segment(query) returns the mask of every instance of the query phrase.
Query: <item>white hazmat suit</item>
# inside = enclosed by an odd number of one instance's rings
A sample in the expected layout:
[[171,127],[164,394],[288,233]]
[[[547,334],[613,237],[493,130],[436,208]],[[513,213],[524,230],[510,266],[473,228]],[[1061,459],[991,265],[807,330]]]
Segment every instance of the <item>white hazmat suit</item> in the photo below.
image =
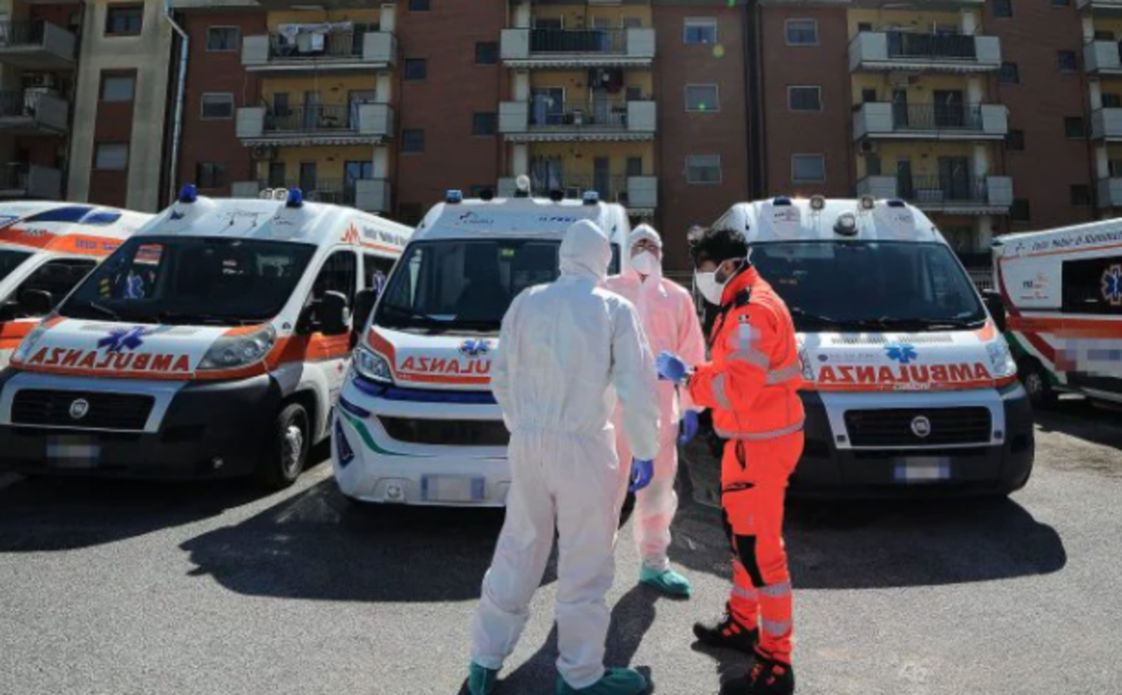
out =
[[[671,542],[670,527],[677,509],[677,497],[674,488],[678,465],[677,440],[682,413],[687,409],[695,409],[684,390],[680,398],[674,384],[668,381],[659,381],[657,386],[660,411],[659,453],[655,460],[653,480],[649,486],[637,492],[633,526],[634,536],[645,567],[655,572],[665,572],[670,566],[667,551]],[[705,341],[692,297],[687,290],[673,281],[663,278],[659,265],[655,263],[644,281],[634,269],[608,279],[604,287],[628,299],[636,305],[653,354],[668,351],[678,355],[690,366],[705,361]],[[628,237],[628,254],[642,239],[650,240],[661,250],[663,241],[651,226],[639,225]],[[617,437],[617,451],[620,458],[630,460],[631,450],[625,438]]]
[[492,367],[492,388],[512,435],[508,451],[512,481],[507,500],[506,517],[489,571],[484,578],[480,605],[473,626],[473,663],[497,671],[513,650],[528,619],[528,605],[543,576],[557,529],[559,550],[556,608],[560,655],[556,667],[571,689],[589,688],[605,675],[603,660],[611,615],[605,597],[614,580],[614,553],[621,502],[622,467],[632,463],[618,461],[610,418],[619,395],[623,430],[637,459],[653,459],[659,451],[656,370],[636,311],[628,301],[601,288],[611,255],[608,239],[593,222],[580,221],[568,229],[560,249],[560,278],[552,284],[529,288],[515,299],[503,320],[500,341]]

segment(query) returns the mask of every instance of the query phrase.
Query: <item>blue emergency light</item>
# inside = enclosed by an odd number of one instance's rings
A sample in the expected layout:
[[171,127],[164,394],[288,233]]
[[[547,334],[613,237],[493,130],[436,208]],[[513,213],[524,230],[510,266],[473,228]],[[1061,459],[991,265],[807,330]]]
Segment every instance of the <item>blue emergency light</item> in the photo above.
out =
[[599,204],[600,200],[598,191],[592,190],[583,192],[582,200],[584,205],[594,205]]
[[446,192],[445,202],[449,204],[459,204],[463,202],[464,197],[462,191],[457,189],[451,189]]
[[774,206],[791,206],[792,202],[790,198],[785,196],[782,196],[774,198],[773,203]]
[[198,198],[198,192],[196,186],[193,184],[185,184],[181,189],[177,202],[190,204],[196,202]]
[[286,201],[286,208],[300,208],[304,205],[302,190],[299,188],[293,187],[288,190]]

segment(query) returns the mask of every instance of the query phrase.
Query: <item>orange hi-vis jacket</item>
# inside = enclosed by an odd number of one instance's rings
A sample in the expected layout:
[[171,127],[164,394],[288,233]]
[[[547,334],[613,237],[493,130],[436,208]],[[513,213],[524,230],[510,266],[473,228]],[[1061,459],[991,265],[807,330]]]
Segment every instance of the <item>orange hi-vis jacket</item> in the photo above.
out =
[[803,382],[793,322],[785,303],[752,266],[743,271],[726,286],[722,298],[722,313],[715,322],[710,337],[711,361],[698,366],[689,383],[689,393],[695,404],[712,408],[714,428],[720,438],[736,440],[768,440],[801,431],[804,420],[804,410],[797,392]]

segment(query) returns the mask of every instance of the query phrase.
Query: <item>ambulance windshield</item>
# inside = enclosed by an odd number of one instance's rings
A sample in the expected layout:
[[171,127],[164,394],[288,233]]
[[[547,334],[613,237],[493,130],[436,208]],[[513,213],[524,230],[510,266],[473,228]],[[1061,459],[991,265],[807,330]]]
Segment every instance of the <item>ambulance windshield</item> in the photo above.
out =
[[379,304],[374,324],[388,328],[423,332],[445,331],[497,333],[503,316],[516,295],[528,287],[553,281],[558,275],[559,241],[491,239],[475,241],[456,240],[421,242],[411,245],[398,263]]
[[799,332],[830,331],[904,331],[949,330],[981,327],[987,316],[968,277],[956,261],[951,250],[945,245],[878,241],[848,242],[789,242],[756,244],[751,258],[761,274],[788,304]]
[[59,313],[67,317],[182,325],[241,325],[257,323],[276,316],[290,297],[315,251],[315,247],[309,244],[224,238],[147,236],[131,238],[84,281],[60,308]]
[[34,254],[28,252],[9,249],[0,249],[0,281],[5,278],[25,261]]

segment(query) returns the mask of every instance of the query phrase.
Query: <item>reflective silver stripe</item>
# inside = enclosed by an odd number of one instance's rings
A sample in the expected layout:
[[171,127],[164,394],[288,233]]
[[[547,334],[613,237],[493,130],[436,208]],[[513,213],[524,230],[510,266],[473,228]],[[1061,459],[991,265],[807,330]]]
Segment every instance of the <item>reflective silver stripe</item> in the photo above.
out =
[[791,586],[789,582],[770,586],[762,587],[759,591],[769,598],[781,598],[791,594]]
[[728,432],[718,427],[714,426],[714,430],[718,436],[724,439],[741,440],[766,440],[776,438],[797,432],[802,430],[805,422],[801,420],[790,426],[783,428],[766,432],[739,434]]
[[727,410],[732,408],[728,399],[725,388],[726,374],[721,373],[713,378],[712,385],[715,397],[720,407]]
[[801,366],[796,363],[782,369],[769,372],[766,382],[770,386],[792,380],[801,376],[802,372]]
[[766,355],[758,351],[749,349],[741,349],[730,353],[726,357],[726,362],[743,361],[761,368],[767,370],[770,365],[770,360]]
[[774,622],[761,618],[760,624],[763,631],[775,636],[781,636],[787,633],[791,627],[791,621]]
[[749,600],[756,600],[758,596],[756,591],[754,589],[746,588],[734,585],[732,589],[732,595],[738,597]]

